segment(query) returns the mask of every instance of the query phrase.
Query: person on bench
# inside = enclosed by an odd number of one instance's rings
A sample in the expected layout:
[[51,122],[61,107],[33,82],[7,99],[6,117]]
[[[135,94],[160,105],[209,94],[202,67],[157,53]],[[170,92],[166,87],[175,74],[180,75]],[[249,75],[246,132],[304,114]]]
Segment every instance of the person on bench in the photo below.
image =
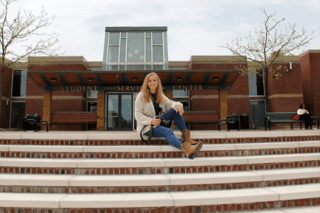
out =
[[310,129],[308,128],[312,129],[312,121],[313,121],[309,114],[308,110],[306,110],[305,104],[301,104],[299,107],[298,111],[297,109],[297,113],[299,116],[299,120],[304,120],[305,122],[305,129]]
[[[137,121],[137,130],[138,134],[142,133],[141,135],[149,136],[150,130],[150,126],[154,126],[152,137],[165,137],[170,144],[178,149],[183,151],[188,158],[193,159],[196,152],[198,152],[202,147],[202,142],[197,142],[193,141],[190,137],[190,133],[187,129],[184,120],[182,116],[184,113],[183,105],[179,102],[175,102],[167,98],[163,93],[161,81],[158,75],[154,72],[148,74],[145,79],[140,92],[136,97],[135,106],[135,118]],[[161,120],[157,118],[167,109],[171,109],[162,115],[162,119],[169,120],[174,116],[175,123],[182,132],[182,136],[180,140],[176,137],[170,128],[161,125]]]

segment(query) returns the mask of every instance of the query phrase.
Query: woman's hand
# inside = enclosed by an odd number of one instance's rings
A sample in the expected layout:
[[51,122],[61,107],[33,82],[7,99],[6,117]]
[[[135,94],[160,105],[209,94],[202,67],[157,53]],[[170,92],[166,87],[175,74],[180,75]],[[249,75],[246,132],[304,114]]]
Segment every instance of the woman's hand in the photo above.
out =
[[180,112],[179,113],[181,117],[184,113],[184,111],[183,107],[179,106],[177,107],[176,108],[176,112]]
[[160,116],[157,116],[153,118],[151,122],[151,125],[158,126],[160,125],[161,121],[160,119],[156,119]]

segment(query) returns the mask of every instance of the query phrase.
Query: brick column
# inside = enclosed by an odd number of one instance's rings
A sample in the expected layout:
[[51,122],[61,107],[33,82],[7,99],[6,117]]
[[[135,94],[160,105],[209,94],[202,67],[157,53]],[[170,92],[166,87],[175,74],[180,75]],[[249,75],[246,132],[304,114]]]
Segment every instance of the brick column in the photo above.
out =
[[171,91],[166,91],[166,94],[165,94],[167,98],[170,98],[168,99],[173,100],[173,92]]
[[[220,109],[220,119],[227,119],[228,108],[227,107],[227,91],[221,90],[219,92]],[[227,126],[225,125],[221,125],[221,129],[224,130],[228,129],[227,128]]]
[[105,129],[105,92],[103,91],[101,92],[99,91],[97,99],[97,131],[104,131]]
[[[52,92],[50,91],[45,91],[44,96],[43,103],[43,107],[42,120],[43,120],[47,121],[49,125],[48,128],[50,131],[51,117],[51,113],[52,97]],[[46,127],[44,126],[41,127],[42,130],[46,130]]]

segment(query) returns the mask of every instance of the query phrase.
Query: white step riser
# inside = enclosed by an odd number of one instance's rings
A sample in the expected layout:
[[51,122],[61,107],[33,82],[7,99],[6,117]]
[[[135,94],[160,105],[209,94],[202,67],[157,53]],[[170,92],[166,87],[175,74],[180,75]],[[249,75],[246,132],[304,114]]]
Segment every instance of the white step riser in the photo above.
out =
[[320,178],[320,168],[302,168],[300,169],[260,171],[248,172],[216,173],[192,174],[144,175],[118,176],[114,175],[98,176],[67,175],[63,176],[55,175],[30,175],[0,174],[0,181],[1,185],[16,186],[84,186],[82,187],[91,186],[159,186],[182,185],[209,184],[241,183],[246,182],[255,182],[268,181],[285,180],[309,178]]
[[[48,146],[40,145],[42,146],[32,145],[2,145],[0,147],[0,151],[5,152],[28,152],[61,153],[111,153],[115,152],[116,153],[127,152],[131,153],[154,152],[174,152],[181,151],[176,148],[168,145],[166,146],[162,145],[158,146],[153,145],[145,146],[130,146],[126,145],[120,146],[60,146]],[[201,151],[216,151],[227,150],[231,151],[246,150],[276,149],[297,148],[320,147],[320,141],[308,141],[304,142],[292,142],[270,143],[264,143],[242,144],[229,144],[219,145],[221,144],[214,145],[208,144],[204,144]]]
[[155,193],[135,194],[88,194],[84,195],[74,194],[32,194],[8,193],[0,193],[0,207],[25,208],[30,207],[37,208],[41,208],[45,207],[50,208],[124,208],[146,207],[177,206],[187,206],[216,205],[221,204],[244,203],[275,201],[301,199],[320,198],[320,184],[311,184],[309,185],[295,186],[275,187],[252,189],[234,190],[212,191],[188,192]]
[[148,167],[152,168],[163,167],[176,167],[203,166],[226,165],[247,165],[256,164],[273,163],[288,162],[311,161],[316,161],[320,160],[320,153],[313,153],[309,154],[300,154],[284,155],[262,156],[234,157],[216,157],[196,158],[192,160],[186,158],[180,159],[110,159],[41,159],[27,159],[5,158],[0,158],[0,167],[21,167],[54,168],[135,168]]
[[320,207],[300,207],[298,208],[293,208],[283,209],[275,210],[259,211],[255,211],[255,213],[320,213]]

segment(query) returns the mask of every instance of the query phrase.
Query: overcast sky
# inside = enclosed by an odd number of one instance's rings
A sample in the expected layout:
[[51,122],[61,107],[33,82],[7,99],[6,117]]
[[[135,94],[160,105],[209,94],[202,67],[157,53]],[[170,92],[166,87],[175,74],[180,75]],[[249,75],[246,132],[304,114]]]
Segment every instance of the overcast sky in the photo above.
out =
[[55,16],[55,21],[47,30],[59,33],[59,44],[65,56],[84,56],[87,61],[102,61],[105,31],[105,27],[120,26],[168,26],[168,34],[169,61],[188,61],[192,55],[230,55],[229,50],[219,47],[230,41],[248,34],[249,30],[253,30],[261,25],[264,17],[259,8],[265,7],[268,13],[276,12],[276,19],[287,19],[279,26],[284,28],[289,23],[297,23],[297,29],[305,28],[309,32],[314,31],[315,39],[306,47],[295,52],[298,55],[309,49],[320,49],[320,0],[88,0],[21,0],[13,4],[10,12],[14,15],[19,7],[31,10],[38,14],[43,5],[50,16]]

